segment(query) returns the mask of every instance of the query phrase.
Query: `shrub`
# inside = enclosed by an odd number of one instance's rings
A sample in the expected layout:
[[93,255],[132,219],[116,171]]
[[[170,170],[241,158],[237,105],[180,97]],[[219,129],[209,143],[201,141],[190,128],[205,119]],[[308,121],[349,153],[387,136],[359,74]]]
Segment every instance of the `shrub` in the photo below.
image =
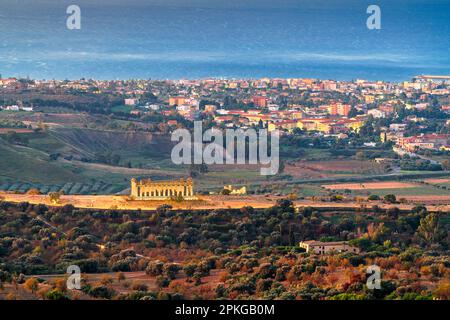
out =
[[159,261],[153,261],[148,263],[146,270],[145,269],[146,274],[153,276],[158,276],[162,275],[163,271],[164,263],[163,263]]

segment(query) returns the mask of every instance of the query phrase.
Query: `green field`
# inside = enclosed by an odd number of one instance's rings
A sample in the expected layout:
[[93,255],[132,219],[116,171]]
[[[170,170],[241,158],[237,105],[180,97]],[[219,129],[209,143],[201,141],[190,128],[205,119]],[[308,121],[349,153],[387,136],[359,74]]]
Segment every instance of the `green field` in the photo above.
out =
[[[137,175],[131,168],[129,171],[127,167],[130,163],[132,168],[152,169],[151,177],[156,179],[169,178],[176,173],[170,160],[167,156],[170,146],[143,133],[129,133],[84,129],[64,129],[62,130],[50,130],[44,133],[35,133],[23,134],[28,140],[27,145],[18,145],[10,143],[0,137],[0,190],[24,192],[31,188],[40,189],[44,194],[49,191],[62,190],[67,194],[113,193],[121,191],[129,186],[129,180]],[[120,156],[119,166],[96,165],[96,157],[108,153]],[[50,154],[58,154],[57,159],[51,160]],[[80,162],[83,158],[86,162]]]
[[319,196],[323,196],[328,194],[328,191],[318,186],[312,185],[303,185],[298,187],[297,192],[298,195],[306,197]]
[[128,113],[132,110],[133,110],[134,107],[126,105],[120,105],[116,106],[115,105],[112,109],[111,107],[111,111],[115,113],[119,112]]
[[47,154],[38,150],[26,147],[12,145],[0,139],[0,169],[1,167],[0,177],[19,181],[34,182],[46,181],[51,183],[57,182],[62,180],[79,182],[83,180],[77,172],[77,168],[66,165],[49,162]]

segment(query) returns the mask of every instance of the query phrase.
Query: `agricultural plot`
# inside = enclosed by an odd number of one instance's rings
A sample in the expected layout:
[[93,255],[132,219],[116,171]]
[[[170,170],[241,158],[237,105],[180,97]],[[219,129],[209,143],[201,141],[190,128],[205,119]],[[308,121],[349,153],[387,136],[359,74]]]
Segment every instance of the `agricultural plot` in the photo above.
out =
[[298,188],[296,193],[300,196],[309,197],[319,196],[322,196],[326,194],[325,190],[324,190],[318,186],[310,185],[303,185],[299,187]]
[[404,182],[387,181],[385,182],[373,182],[353,183],[337,184],[327,185],[323,185],[324,188],[332,190],[357,190],[355,191],[362,190],[382,190],[384,189],[399,190],[407,188],[415,188],[419,185],[414,183]]
[[2,140],[0,142],[0,181],[2,182],[14,179],[15,180],[33,183],[55,183],[59,181],[81,181],[80,176],[74,173],[74,168],[69,166],[62,165],[54,162],[50,162],[47,154],[41,151],[28,147],[12,145]]
[[324,185],[323,187],[329,190],[338,190],[346,192],[349,194],[357,196],[362,196],[377,195],[381,197],[389,194],[393,194],[398,198],[403,198],[414,201],[419,200],[423,201],[436,202],[442,201],[446,199],[450,196],[450,189],[442,188],[441,186],[428,184],[417,182],[408,182],[387,181],[383,182],[348,183],[344,184]]
[[439,187],[443,189],[447,189],[446,188],[450,189],[450,178],[438,178],[434,179],[425,179],[424,182],[428,184],[435,185],[433,186]]
[[322,161],[302,161],[290,162],[285,166],[284,173],[288,174],[296,178],[314,179],[317,178],[342,177],[349,177],[359,175],[376,175],[385,173],[385,166],[373,162],[353,160],[324,160]]
[[360,191],[353,192],[356,194],[362,194],[360,195],[369,194],[375,194],[381,196],[389,194],[393,194],[397,196],[414,196],[418,195],[437,196],[450,195],[450,190],[441,190],[433,187],[427,186],[418,186],[420,187],[409,188],[405,188],[383,189],[373,189],[368,192]]

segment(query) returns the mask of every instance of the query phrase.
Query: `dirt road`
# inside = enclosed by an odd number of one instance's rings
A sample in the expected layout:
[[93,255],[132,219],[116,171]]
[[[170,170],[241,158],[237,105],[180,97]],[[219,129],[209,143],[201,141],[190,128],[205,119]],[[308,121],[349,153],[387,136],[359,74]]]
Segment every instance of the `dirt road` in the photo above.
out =
[[[277,200],[284,198],[279,196],[274,196],[266,197],[261,195],[249,196],[203,196],[197,201],[186,201],[182,202],[168,201],[134,201],[129,199],[128,196],[90,195],[62,195],[58,204],[53,204],[47,195],[29,195],[5,193],[0,193],[0,197],[9,202],[28,202],[34,204],[45,204],[49,206],[62,206],[70,204],[78,208],[132,210],[154,210],[164,204],[170,204],[174,209],[181,210],[203,210],[226,209],[239,209],[246,206],[250,206],[259,209],[269,208],[275,205]],[[398,207],[403,210],[409,210],[414,207],[418,203],[396,204],[387,204],[377,201],[353,202],[329,202],[306,200],[293,201],[296,207],[306,207],[308,206],[318,208],[347,208],[352,209],[364,207],[371,208],[376,205],[382,208]],[[428,211],[439,211],[450,212],[450,196],[448,202],[442,205],[434,204],[427,205]]]

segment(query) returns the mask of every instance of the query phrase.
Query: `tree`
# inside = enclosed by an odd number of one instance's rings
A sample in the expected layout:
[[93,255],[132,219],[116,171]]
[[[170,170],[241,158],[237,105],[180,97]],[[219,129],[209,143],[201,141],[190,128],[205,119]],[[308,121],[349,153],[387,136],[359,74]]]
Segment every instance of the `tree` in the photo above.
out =
[[396,207],[392,207],[394,208],[390,208],[386,210],[387,215],[391,218],[393,219],[397,219],[400,213],[400,209]]
[[221,298],[225,297],[226,293],[226,289],[223,284],[219,284],[216,288],[215,290],[216,296],[217,298]]
[[440,225],[438,213],[430,213],[425,217],[420,220],[420,224],[416,232],[418,237],[428,244],[438,243],[443,240],[447,235],[447,231],[446,233],[445,229]]
[[100,279],[100,283],[105,286],[109,286],[108,285],[113,283],[113,278],[110,276],[106,275],[104,276]]
[[50,195],[49,196],[50,200],[53,204],[57,204],[59,203],[61,194],[58,192],[52,192],[48,194]]
[[165,264],[163,268],[163,271],[167,278],[172,279],[170,280],[175,279],[178,272],[181,268],[179,265],[175,264]]
[[34,293],[38,290],[39,284],[38,280],[35,278],[30,278],[26,280],[24,284],[24,287],[29,290],[33,293]]
[[273,283],[273,280],[271,279],[258,279],[256,283],[256,292],[261,294],[270,289]]
[[187,277],[190,278],[193,276],[196,270],[196,265],[194,264],[189,264],[185,266],[184,265],[183,269]]
[[157,285],[161,288],[168,287],[170,283],[170,280],[163,276],[158,276],[156,279],[156,281]]
[[296,245],[295,234],[295,226],[294,224],[290,224],[289,227],[289,232],[288,236],[289,240],[289,244],[290,246],[294,246]]
[[142,291],[144,292],[148,291],[148,286],[145,284],[139,283],[135,283],[132,285],[132,289],[136,291]]
[[49,300],[68,300],[68,298],[62,291],[57,288],[56,288],[49,291],[45,294],[45,298]]
[[395,203],[397,202],[396,197],[396,196],[392,194],[388,194],[384,196],[384,200],[389,203]]
[[223,195],[230,195],[231,194],[231,190],[223,188],[225,189],[221,190],[220,194]]
[[202,284],[202,274],[198,272],[195,272],[192,278],[194,279],[194,282],[195,286],[198,286]]
[[115,154],[111,156],[111,158],[110,162],[112,165],[116,165],[117,166],[120,162],[121,158],[120,155]]
[[54,284],[54,288],[58,289],[59,291],[64,293],[65,292],[67,291],[67,280],[62,278],[58,278],[60,279],[56,279]]
[[356,153],[356,159],[362,161],[366,159],[366,157],[365,152],[361,151],[360,151]]
[[163,271],[164,263],[163,263],[160,261],[151,261],[153,262],[149,262],[149,263],[145,271],[146,271],[146,274],[148,274],[152,276],[158,276],[162,275]]
[[355,115],[358,115],[358,111],[353,105],[350,109],[349,113],[348,114],[348,118],[352,118],[357,116]]
[[275,277],[276,272],[277,268],[269,263],[263,263],[265,264],[261,264],[260,269],[259,267],[258,277],[262,279],[273,278]]
[[191,164],[189,168],[189,176],[194,178],[206,173],[208,173],[209,170],[207,165],[204,163],[200,164]]
[[89,295],[90,295],[96,298],[111,299],[116,293],[114,290],[105,286],[96,286],[89,290]]
[[284,161],[280,159],[279,165],[279,169],[278,173],[280,174],[284,172],[285,168],[285,161]]
[[276,203],[278,207],[279,207],[283,209],[287,209],[292,208],[293,204],[293,202],[291,200],[287,199],[278,199]]
[[165,204],[164,205],[158,206],[156,210],[157,213],[161,215],[164,215],[168,213],[172,208],[172,206]]

